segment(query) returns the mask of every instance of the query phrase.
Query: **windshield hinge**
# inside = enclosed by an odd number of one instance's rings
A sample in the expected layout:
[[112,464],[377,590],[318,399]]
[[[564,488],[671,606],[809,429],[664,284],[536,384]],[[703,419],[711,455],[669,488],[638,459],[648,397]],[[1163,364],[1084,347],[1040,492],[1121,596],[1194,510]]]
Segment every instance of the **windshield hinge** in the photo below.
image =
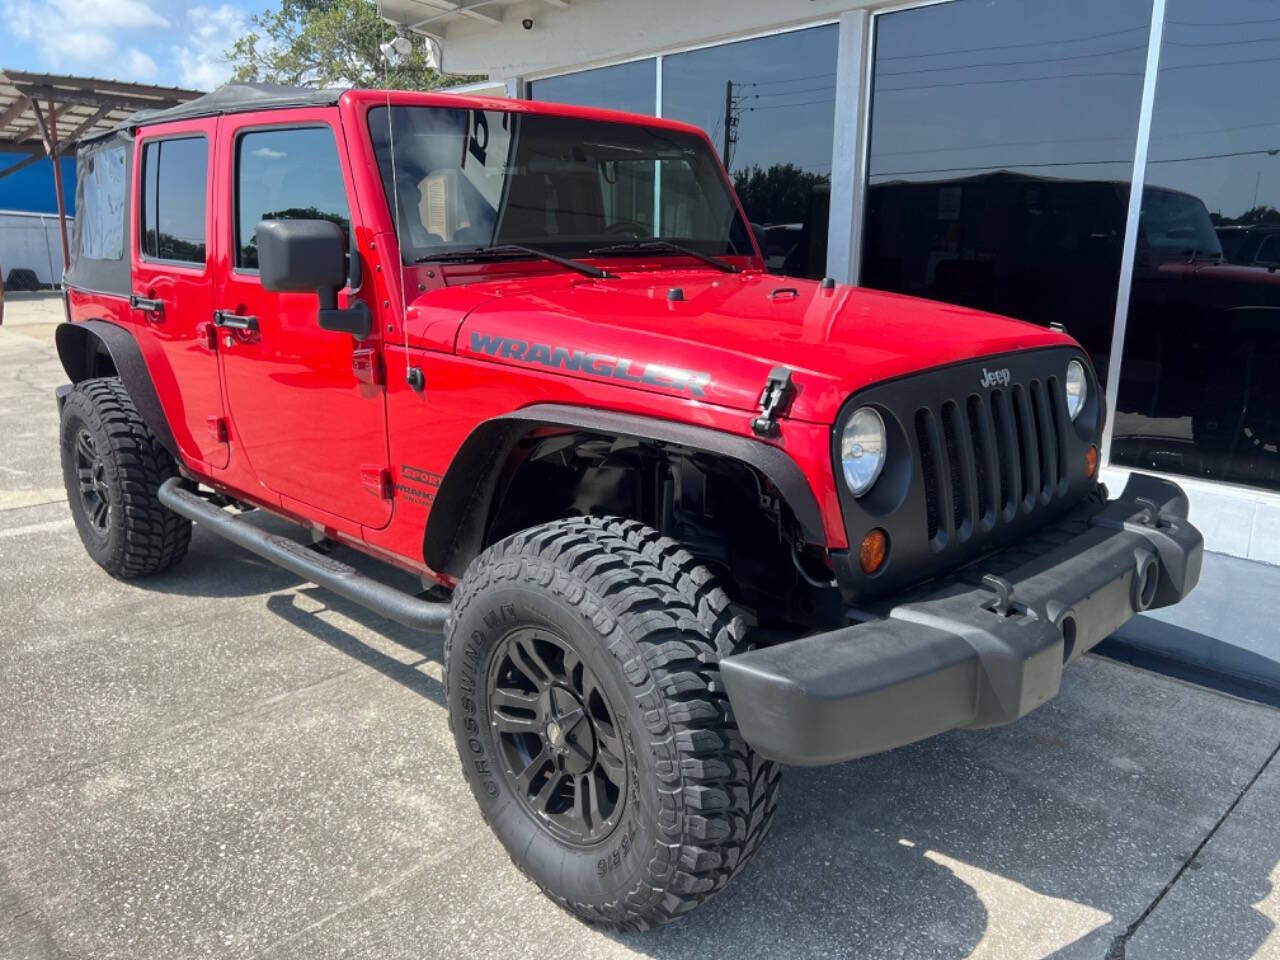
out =
[[751,421],[751,428],[757,435],[771,437],[779,435],[780,429],[777,419],[787,413],[795,394],[795,388],[792,382],[791,372],[787,367],[779,366],[771,370],[760,398],[761,415]]

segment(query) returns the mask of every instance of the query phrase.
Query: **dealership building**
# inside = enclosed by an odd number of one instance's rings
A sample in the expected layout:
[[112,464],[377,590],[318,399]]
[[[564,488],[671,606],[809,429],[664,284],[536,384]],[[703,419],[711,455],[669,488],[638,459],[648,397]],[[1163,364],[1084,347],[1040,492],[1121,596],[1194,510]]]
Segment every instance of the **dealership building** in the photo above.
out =
[[1104,438],[1105,477],[1114,483],[1130,468],[1171,475],[1186,487],[1210,550],[1280,564],[1280,106],[1271,92],[1280,78],[1280,7],[1271,0],[984,0],[881,4],[842,0],[488,0],[383,0],[384,17],[437,40],[445,72],[488,76],[472,90],[625,110],[689,121],[706,130],[726,163],[774,272],[842,281],[980,308],[1043,324],[1062,323],[1090,352],[1114,413]]

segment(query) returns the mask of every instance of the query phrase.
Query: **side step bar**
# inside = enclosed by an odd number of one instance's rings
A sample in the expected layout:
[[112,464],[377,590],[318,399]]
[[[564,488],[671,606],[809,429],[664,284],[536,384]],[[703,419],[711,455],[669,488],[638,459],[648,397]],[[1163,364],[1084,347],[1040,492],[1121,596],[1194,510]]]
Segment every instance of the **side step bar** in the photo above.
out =
[[320,554],[291,539],[263,531],[204,500],[184,487],[182,477],[173,477],[163,483],[158,492],[159,501],[170,510],[205,527],[241,547],[386,618],[415,629],[432,633],[442,633],[450,610],[450,603],[424,601],[363,575],[350,566]]

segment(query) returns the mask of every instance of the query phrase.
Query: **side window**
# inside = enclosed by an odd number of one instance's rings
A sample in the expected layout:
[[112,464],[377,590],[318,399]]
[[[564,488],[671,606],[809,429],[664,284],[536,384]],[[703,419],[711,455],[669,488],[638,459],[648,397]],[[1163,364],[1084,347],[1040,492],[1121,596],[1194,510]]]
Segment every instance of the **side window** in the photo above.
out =
[[202,136],[146,142],[143,150],[141,230],[141,253],[148,258],[204,265],[206,256],[206,192],[208,161],[208,141]]
[[1255,259],[1257,263],[1270,266],[1280,264],[1280,235],[1271,235],[1261,245]]
[[125,150],[123,146],[116,146],[89,153],[78,163],[82,194],[79,212],[80,256],[97,260],[120,260],[124,254],[124,235],[126,195],[127,191]]
[[244,133],[239,137],[236,150],[235,249],[237,267],[256,270],[258,266],[255,231],[259,222],[268,219],[326,219],[338,224],[349,239],[349,209],[333,134],[328,127],[261,130]]

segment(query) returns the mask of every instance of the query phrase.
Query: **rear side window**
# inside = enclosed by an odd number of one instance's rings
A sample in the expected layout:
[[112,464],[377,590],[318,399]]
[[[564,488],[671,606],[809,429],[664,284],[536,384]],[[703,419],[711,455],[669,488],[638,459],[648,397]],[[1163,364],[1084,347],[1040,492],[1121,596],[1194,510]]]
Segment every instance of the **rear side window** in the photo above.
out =
[[349,209],[334,137],[329,127],[260,130],[246,133],[238,139],[236,155],[236,193],[235,246],[237,267],[256,270],[258,266],[255,230],[260,221],[271,219],[324,219],[336,223],[349,240]]
[[143,256],[147,258],[204,265],[206,257],[206,204],[208,160],[208,142],[203,136],[177,139],[150,141],[144,145],[142,178],[141,247]]
[[126,191],[126,154],[123,145],[90,152],[79,164],[79,174],[82,186],[79,208],[80,257],[96,260],[121,260],[124,252],[125,199]]

